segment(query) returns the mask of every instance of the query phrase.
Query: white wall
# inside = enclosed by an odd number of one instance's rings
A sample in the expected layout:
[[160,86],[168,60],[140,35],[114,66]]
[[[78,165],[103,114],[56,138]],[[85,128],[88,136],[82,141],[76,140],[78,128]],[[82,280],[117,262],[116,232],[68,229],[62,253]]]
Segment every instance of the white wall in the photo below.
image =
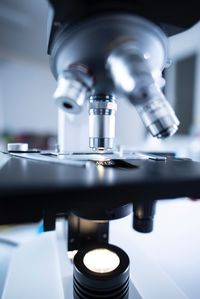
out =
[[2,96],[3,112],[1,106],[1,114],[3,114],[3,122],[0,123],[2,130],[9,130],[14,133],[32,132],[39,133],[51,133],[55,134],[57,129],[57,110],[52,98],[56,83],[49,69],[48,65],[38,63],[33,60],[12,59],[6,60],[1,68],[0,77],[0,95]]
[[130,148],[140,148],[142,143],[143,143],[146,130],[146,129],[143,124],[141,119],[136,111],[135,107],[125,99],[124,100],[123,98],[118,100],[118,109],[116,115],[116,143],[117,145],[121,145]]
[[27,133],[56,134],[57,130],[57,109],[54,105],[52,97],[56,84],[49,67],[47,51],[47,29],[48,1],[6,0],[0,1],[0,34],[1,38],[0,47],[0,133],[5,130],[10,130],[10,133]]
[[169,38],[169,50],[170,58],[174,59],[184,57],[191,54],[195,51],[200,51],[199,35],[200,33],[200,22],[199,22],[191,28],[187,30],[182,33],[175,35]]

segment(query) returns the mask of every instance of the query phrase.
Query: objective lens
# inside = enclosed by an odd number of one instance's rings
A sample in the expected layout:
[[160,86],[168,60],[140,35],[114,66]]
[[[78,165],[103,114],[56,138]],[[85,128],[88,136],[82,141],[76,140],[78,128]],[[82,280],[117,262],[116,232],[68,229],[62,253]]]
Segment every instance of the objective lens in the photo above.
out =
[[66,112],[75,114],[80,113],[86,97],[87,93],[87,88],[83,83],[79,81],[74,78],[68,78],[60,77],[58,80],[58,85],[56,90],[54,94],[54,98],[57,106]]
[[114,144],[115,132],[115,113],[117,109],[117,105],[114,97],[110,95],[100,95],[98,96],[91,96],[89,102],[89,146],[94,150],[101,151],[105,151],[113,148]]
[[[136,50],[134,44],[124,44],[112,52],[108,59],[107,65],[116,87],[122,92],[123,92],[130,101],[136,108],[145,126],[152,135],[153,136],[159,138],[165,138],[172,135],[178,130],[179,122],[172,108],[166,99],[157,82],[162,81],[160,66],[153,68],[153,66],[139,49]],[[158,53],[158,57],[162,55],[162,51]],[[157,74],[157,78],[153,78],[153,74]]]
[[67,70],[58,75],[58,79],[57,88],[54,94],[54,98],[57,105],[61,109],[66,112],[74,114],[80,113],[85,102],[87,95],[91,91],[93,83],[93,79],[87,67],[79,64],[75,64],[70,66]]
[[[179,121],[176,116],[174,111],[167,100],[166,100],[164,95],[159,88],[154,83],[144,88],[140,95],[137,93],[135,93],[134,97],[137,97],[137,101],[135,101],[135,106],[144,124],[153,137],[162,138],[162,139],[173,135],[177,130],[179,125]],[[145,102],[144,97],[148,99]]]

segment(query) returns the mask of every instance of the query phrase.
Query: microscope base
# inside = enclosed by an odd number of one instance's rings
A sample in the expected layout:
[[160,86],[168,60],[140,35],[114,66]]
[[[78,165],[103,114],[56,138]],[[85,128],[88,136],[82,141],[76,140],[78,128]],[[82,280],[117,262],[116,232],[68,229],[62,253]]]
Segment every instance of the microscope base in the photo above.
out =
[[[20,245],[15,251],[12,256],[8,270],[1,299],[17,298],[24,299],[41,299],[45,298],[52,299],[73,299],[72,268],[72,263],[68,258],[66,252],[66,240],[58,232],[53,231],[34,236],[33,239]],[[143,254],[133,240],[129,238],[129,249],[134,247],[133,259],[128,252],[131,261],[130,290],[129,299],[152,299],[152,289],[154,295],[153,299],[165,298],[169,295],[177,299],[185,299],[185,295],[175,285],[173,281],[158,268],[152,262],[149,258]],[[119,244],[119,234],[116,234],[116,229],[118,232],[118,226],[114,224],[111,231],[113,242],[116,238]],[[144,275],[143,270],[146,266],[148,269]],[[142,271],[144,279],[140,280]],[[123,237],[120,241],[124,243]],[[126,241],[124,246],[127,246]],[[161,288],[158,287],[160,284]]]

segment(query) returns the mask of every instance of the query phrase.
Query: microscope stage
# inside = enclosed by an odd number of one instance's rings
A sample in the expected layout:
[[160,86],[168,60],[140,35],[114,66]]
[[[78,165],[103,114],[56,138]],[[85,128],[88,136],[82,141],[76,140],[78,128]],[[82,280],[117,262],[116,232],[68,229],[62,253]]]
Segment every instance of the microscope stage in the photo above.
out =
[[46,206],[57,213],[67,212],[72,209],[78,209],[87,207],[91,210],[95,207],[97,209],[110,209],[126,205],[138,200],[152,200],[182,197],[200,197],[200,191],[199,187],[200,177],[200,163],[187,159],[181,159],[169,154],[157,155],[151,154],[127,152],[122,155],[118,154],[101,154],[83,153],[62,155],[43,153],[26,153],[0,154],[0,161],[3,161],[0,170],[0,200],[1,204],[0,219],[1,223],[37,221],[42,218],[43,212]]

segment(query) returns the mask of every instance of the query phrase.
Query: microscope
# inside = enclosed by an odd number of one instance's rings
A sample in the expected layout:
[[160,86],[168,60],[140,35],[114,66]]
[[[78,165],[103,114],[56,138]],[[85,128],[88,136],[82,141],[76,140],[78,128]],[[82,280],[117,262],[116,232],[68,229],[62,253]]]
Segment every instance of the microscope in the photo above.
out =
[[[17,179],[16,195],[9,189],[6,196],[11,200],[17,195],[19,204],[13,203],[18,211],[18,215],[9,212],[5,215],[1,214],[1,222],[25,221],[44,219],[44,231],[54,230],[57,216],[63,215],[68,221],[67,251],[77,251],[73,259],[73,293],[74,299],[114,298],[119,299],[137,298],[130,291],[129,284],[130,261],[126,252],[117,246],[109,243],[109,221],[122,218],[133,213],[133,228],[140,233],[150,233],[153,229],[156,200],[188,196],[199,197],[200,165],[189,159],[178,159],[174,153],[135,153],[131,151],[120,152],[115,146],[115,118],[119,101],[129,101],[137,111],[147,131],[155,138],[163,139],[172,136],[178,130],[179,122],[172,107],[165,97],[164,91],[165,81],[163,76],[164,70],[170,63],[168,48],[168,37],[181,32],[193,26],[199,19],[198,9],[194,9],[195,5],[181,3],[181,8],[177,3],[172,5],[167,2],[127,0],[123,1],[93,1],[65,0],[61,1],[49,0],[48,39],[48,52],[50,59],[50,68],[57,82],[57,86],[53,98],[58,108],[75,120],[83,113],[87,113],[88,129],[88,153],[69,152],[65,140],[68,128],[64,122],[58,131],[58,147],[56,153],[44,153],[21,144],[8,146],[8,152],[12,157],[12,162],[22,177]],[[39,177],[35,178],[38,166],[30,159],[39,161]],[[12,177],[11,170],[7,169],[6,176]],[[4,206],[5,212],[10,209],[5,201]],[[80,136],[74,136],[77,140]],[[35,201],[35,195],[39,200]]]
[[[115,116],[117,112],[118,102],[127,100],[134,106],[148,132],[155,138],[163,139],[172,136],[178,130],[179,122],[172,107],[165,97],[163,90],[165,83],[163,76],[163,71],[170,63],[168,48],[168,36],[182,31],[194,24],[200,18],[186,7],[182,7],[188,14],[175,14],[174,7],[171,8],[167,2],[160,4],[155,1],[109,1],[64,1],[59,4],[55,1],[50,1],[53,9],[53,16],[49,25],[49,32],[48,53],[50,57],[50,66],[57,83],[54,99],[57,106],[66,113],[75,115],[74,121],[86,107],[88,115],[89,136],[88,147],[97,154],[108,157],[110,152],[114,151],[115,156],[111,156],[112,164],[117,164],[119,160],[115,151]],[[122,257],[125,266],[116,280],[115,288],[108,274],[104,274],[99,280],[99,285],[95,283],[99,273],[93,269],[93,276],[82,261],[89,253],[97,251],[99,247],[112,252],[112,248],[108,249],[108,220],[123,217],[132,211],[130,204],[111,209],[111,215],[106,215],[105,208],[92,209],[85,207],[76,210],[68,217],[70,238],[77,241],[68,245],[69,249],[81,249],[75,257],[74,284],[74,298],[128,298],[128,258]],[[133,206],[134,214],[133,226],[135,230],[145,233],[152,231],[155,208],[155,200],[141,200]],[[63,125],[63,129],[59,127],[58,136],[61,154],[67,151],[64,140],[67,133],[67,126]],[[105,167],[109,165],[111,160],[97,159],[98,166]],[[120,160],[127,162],[127,153],[122,153]],[[165,160],[161,155],[156,159]],[[84,249],[89,243],[89,248]],[[95,247],[94,242],[98,242]]]

